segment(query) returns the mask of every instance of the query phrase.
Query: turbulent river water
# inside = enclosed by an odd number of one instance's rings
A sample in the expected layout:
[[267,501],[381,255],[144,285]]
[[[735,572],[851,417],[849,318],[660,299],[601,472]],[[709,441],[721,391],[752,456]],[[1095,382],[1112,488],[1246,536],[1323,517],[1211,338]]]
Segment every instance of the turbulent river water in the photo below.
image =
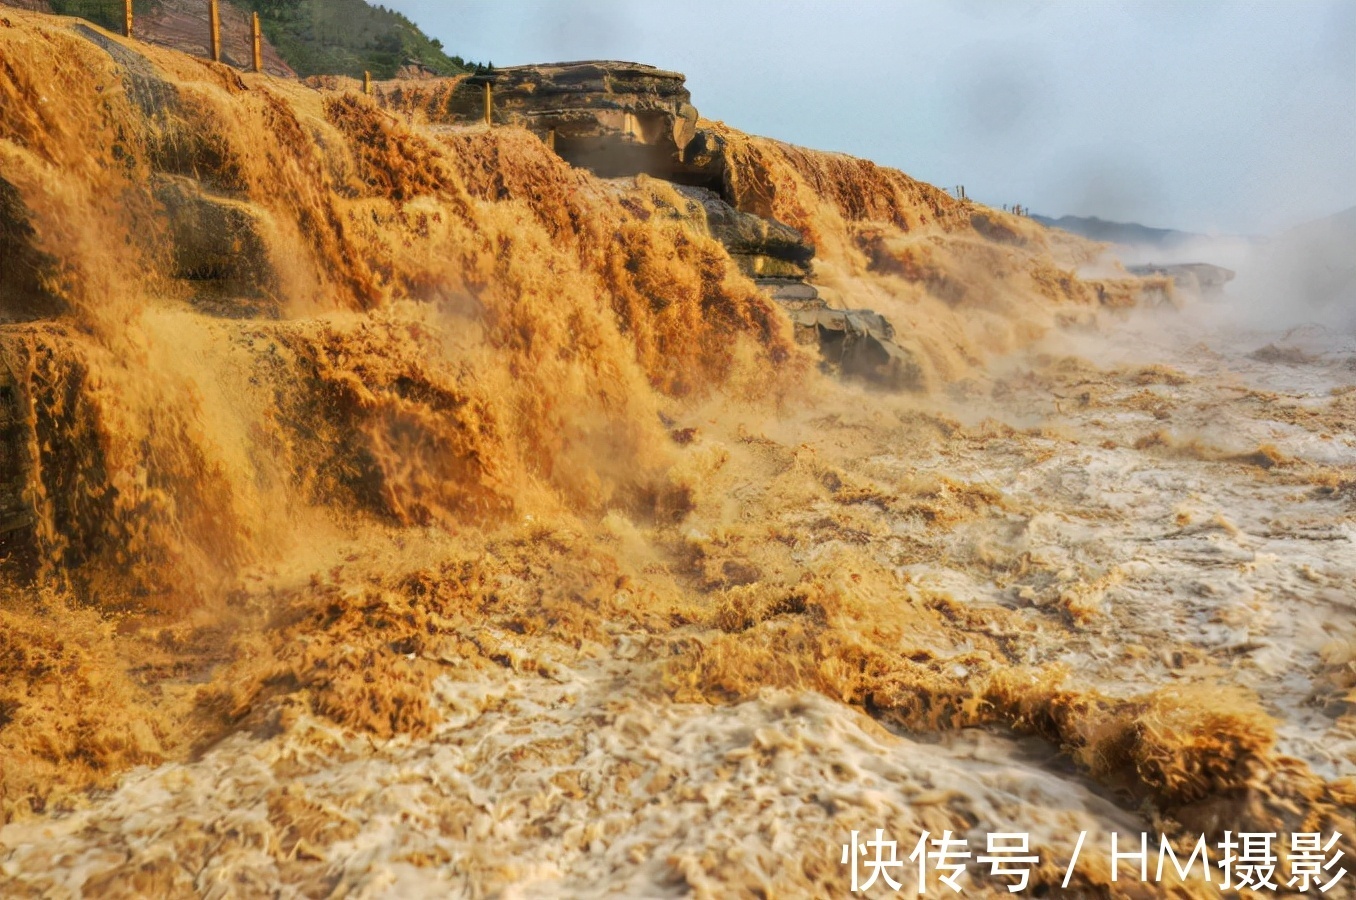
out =
[[[754,585],[738,568],[802,567],[836,583],[866,610],[852,629],[890,631],[890,615],[871,622],[871,609],[931,604],[945,615],[913,644],[966,680],[976,665],[1035,672],[1058,666],[1073,691],[1097,691],[1104,709],[1153,692],[1159,711],[1133,713],[1148,730],[1205,729],[1242,715],[1272,760],[1298,760],[1329,793],[1356,774],[1356,723],[1347,700],[1356,676],[1356,482],[1356,336],[1313,326],[1272,333],[1226,326],[1210,311],[1142,315],[1114,333],[1061,338],[1001,362],[991,386],[965,385],[923,403],[845,391],[833,408],[733,424],[694,417],[693,457],[702,457],[727,500],[684,521],[684,542],[730,555],[717,576]],[[1037,882],[1063,896],[1156,896],[1169,889],[1162,879],[1105,881],[1111,832],[1125,840],[1160,828],[1129,777],[1093,780],[1099,764],[1042,734],[992,726],[919,729],[801,686],[814,680],[739,671],[760,686],[715,702],[688,687],[711,676],[710,657],[687,654],[700,626],[664,628],[622,614],[592,638],[532,644],[492,622],[465,627],[498,663],[437,678],[432,700],[440,722],[424,736],[375,739],[286,706],[188,761],[131,771],[116,788],[68,811],[16,822],[0,830],[0,890],[7,896],[134,895],[424,897],[850,895],[844,847],[853,831],[888,834],[905,858],[923,833],[964,836],[977,856],[990,833],[1023,832],[1040,858]],[[413,569],[456,549],[431,532],[374,550],[335,549],[346,561],[329,575],[339,590],[359,591],[369,570]],[[554,526],[527,541],[601,545],[633,558],[634,581],[611,598],[621,608],[644,605],[647,533],[615,520],[601,537]],[[1248,799],[1237,799],[1183,816],[1190,832],[1252,830]],[[1009,894],[974,861],[960,882],[969,896]],[[1059,889],[1081,834],[1083,869]],[[1185,724],[1173,720],[1176,705],[1203,711]],[[911,863],[893,873],[913,892]],[[518,575],[499,574],[500,589],[513,592]],[[981,637],[997,648],[977,665]],[[808,470],[813,492],[794,479]]]

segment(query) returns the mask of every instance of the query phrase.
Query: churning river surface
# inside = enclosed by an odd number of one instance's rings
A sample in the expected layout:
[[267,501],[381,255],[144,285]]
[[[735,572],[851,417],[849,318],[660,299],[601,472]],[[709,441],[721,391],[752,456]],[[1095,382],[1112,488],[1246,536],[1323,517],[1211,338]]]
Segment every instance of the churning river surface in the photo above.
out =
[[[725,456],[718,468],[731,503],[724,521],[686,521],[684,540],[701,549],[755,544],[776,528],[781,557],[745,550],[742,563],[765,574],[782,564],[826,573],[865,605],[837,615],[845,632],[900,628],[880,609],[944,605],[940,631],[913,640],[962,683],[986,667],[1037,680],[1058,669],[1071,696],[1097,695],[1061,728],[970,726],[954,718],[927,729],[826,695],[811,678],[747,676],[764,686],[714,700],[701,678],[734,676],[686,653],[684,639],[623,618],[606,623],[607,639],[531,645],[488,622],[470,637],[499,647],[500,664],[440,677],[431,701],[440,721],[428,735],[379,740],[287,707],[186,762],[129,772],[118,788],[74,809],[16,822],[0,830],[0,892],[7,896],[131,895],[416,897],[669,896],[849,894],[843,847],[852,831],[885,830],[906,857],[921,834],[951,830],[979,854],[990,832],[1026,833],[1044,884],[1060,884],[1081,833],[1084,860],[1067,896],[1104,880],[1110,836],[1160,830],[1143,812],[1146,794],[1177,810],[1187,833],[1249,829],[1273,807],[1236,791],[1228,802],[1172,798],[1173,779],[1147,787],[1097,744],[1096,732],[1129,717],[1167,753],[1190,754],[1194,730],[1252,733],[1260,766],[1299,771],[1321,803],[1356,774],[1356,723],[1347,700],[1356,678],[1356,338],[1317,326],[1261,333],[1183,319],[1139,320],[1117,335],[1067,339],[1007,362],[984,391],[963,384],[925,410],[863,394],[836,414],[741,424],[734,438],[710,423],[697,439]],[[437,536],[419,547],[384,548],[382,561],[353,554],[335,583],[361,590],[363,568],[438,556]],[[973,861],[959,882],[970,896],[1007,895],[1006,885]],[[617,553],[644,556],[644,535],[612,522]],[[798,495],[779,474],[807,471],[825,488]],[[1156,895],[1122,873],[1116,893]],[[645,604],[644,590],[634,585],[616,603]],[[1271,820],[1281,837],[1298,818]],[[584,541],[563,527],[550,540]],[[894,871],[911,893],[912,868]]]

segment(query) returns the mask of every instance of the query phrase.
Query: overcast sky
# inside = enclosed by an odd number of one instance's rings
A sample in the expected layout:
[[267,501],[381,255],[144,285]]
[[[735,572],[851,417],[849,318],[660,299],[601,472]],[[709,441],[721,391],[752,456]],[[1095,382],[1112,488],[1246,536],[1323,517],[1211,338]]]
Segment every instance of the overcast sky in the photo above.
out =
[[1356,205],[1356,0],[1269,2],[1022,2],[1018,0],[838,0],[382,0],[443,41],[449,52],[498,65],[599,58],[636,60],[684,72],[700,113],[746,131],[870,158],[943,187],[964,183],[971,198],[994,204],[1021,203],[1043,214],[1081,214],[1205,232],[1262,234]]

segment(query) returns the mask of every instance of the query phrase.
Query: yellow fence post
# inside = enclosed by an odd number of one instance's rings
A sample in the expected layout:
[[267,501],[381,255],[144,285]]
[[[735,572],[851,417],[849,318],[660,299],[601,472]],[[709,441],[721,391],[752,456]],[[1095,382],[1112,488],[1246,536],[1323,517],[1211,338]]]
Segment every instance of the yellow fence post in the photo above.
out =
[[370,71],[365,70],[363,77],[363,93],[367,95],[371,95],[371,76]]
[[548,129],[547,140],[547,145],[550,150],[554,152],[556,147],[556,130],[554,126]]
[[211,57],[214,62],[221,62],[219,1],[215,0],[209,0],[210,36],[210,45]]
[[124,33],[126,37],[131,38],[133,35],[133,0],[125,0],[125,10]]
[[484,102],[484,113],[485,123],[488,127],[492,125],[492,90],[491,85],[488,81],[485,83]]
[[262,38],[259,14],[255,12],[252,17],[252,38],[253,60],[253,71],[256,73],[262,73]]

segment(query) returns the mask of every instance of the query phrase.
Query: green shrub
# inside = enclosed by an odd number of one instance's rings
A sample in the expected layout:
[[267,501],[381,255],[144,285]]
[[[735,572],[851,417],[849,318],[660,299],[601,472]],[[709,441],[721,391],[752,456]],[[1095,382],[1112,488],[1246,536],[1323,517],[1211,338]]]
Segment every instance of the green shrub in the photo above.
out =
[[[84,18],[109,30],[121,33],[124,26],[124,0],[49,0],[54,13]],[[134,15],[141,15],[151,13],[158,4],[155,0],[134,0]]]
[[[406,16],[381,6],[372,6],[362,0],[234,0],[238,7],[259,13],[264,32],[281,56],[299,75],[342,74],[361,79],[364,70],[379,78],[391,78],[406,63],[419,64],[443,76],[483,69],[475,63],[445,53],[441,41],[429,38]],[[123,29],[124,0],[50,0],[55,13],[81,17],[117,33]],[[162,4],[162,0],[134,0],[135,15],[151,14]]]
[[404,15],[381,6],[372,6],[361,0],[237,0],[244,8],[259,12],[265,33],[283,58],[299,75],[342,74],[360,78],[365,70],[377,78],[390,78],[406,63],[417,63],[441,75],[453,75],[472,70],[475,64],[446,54],[440,41],[431,39]]

